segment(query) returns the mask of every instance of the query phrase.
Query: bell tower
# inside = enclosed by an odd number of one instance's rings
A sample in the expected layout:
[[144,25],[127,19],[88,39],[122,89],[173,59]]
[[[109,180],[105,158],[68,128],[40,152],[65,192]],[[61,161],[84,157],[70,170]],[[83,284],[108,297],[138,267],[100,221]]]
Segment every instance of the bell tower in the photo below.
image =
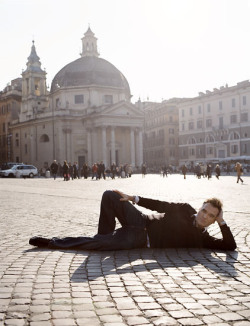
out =
[[99,54],[97,48],[97,38],[96,38],[94,33],[91,30],[89,26],[88,29],[83,38],[82,39],[82,51],[81,55],[82,57],[89,56],[94,56],[99,57]]
[[28,58],[27,66],[26,70],[22,72],[22,101],[20,118],[20,122],[25,121],[36,118],[36,114],[43,111],[48,107],[48,100],[46,84],[46,71],[41,69],[40,57],[38,57],[34,43],[32,40],[31,52]]

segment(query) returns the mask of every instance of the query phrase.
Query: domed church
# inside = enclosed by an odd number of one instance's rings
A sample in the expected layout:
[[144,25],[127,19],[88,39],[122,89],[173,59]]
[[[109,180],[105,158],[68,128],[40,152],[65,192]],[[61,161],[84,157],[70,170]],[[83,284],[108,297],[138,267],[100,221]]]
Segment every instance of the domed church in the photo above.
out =
[[12,125],[13,156],[15,160],[35,165],[40,169],[49,166],[54,159],[61,163],[65,160],[69,162],[78,162],[80,168],[85,162],[90,166],[94,163],[103,161],[107,168],[114,162],[118,165],[127,163],[133,166],[140,166],[143,161],[143,146],[142,142],[143,112],[131,102],[131,94],[129,85],[123,74],[111,63],[99,57],[97,45],[97,39],[89,27],[82,40],[82,50],[81,57],[62,68],[55,76],[52,82],[50,92],[46,88],[46,71],[42,70],[40,61],[33,42],[26,69],[22,74],[22,96],[21,111],[18,120],[14,121]]

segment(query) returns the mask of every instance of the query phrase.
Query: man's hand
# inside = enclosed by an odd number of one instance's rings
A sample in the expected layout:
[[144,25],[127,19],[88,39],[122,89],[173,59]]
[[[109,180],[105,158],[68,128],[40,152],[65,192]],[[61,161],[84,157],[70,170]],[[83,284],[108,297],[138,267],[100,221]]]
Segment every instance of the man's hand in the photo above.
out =
[[223,225],[225,222],[223,218],[223,210],[221,210],[220,214],[217,216],[216,221],[217,221],[220,226],[222,222]]
[[112,190],[115,192],[119,194],[122,198],[120,198],[120,201],[132,201],[134,200],[134,196],[130,196],[121,192],[122,191],[116,190]]

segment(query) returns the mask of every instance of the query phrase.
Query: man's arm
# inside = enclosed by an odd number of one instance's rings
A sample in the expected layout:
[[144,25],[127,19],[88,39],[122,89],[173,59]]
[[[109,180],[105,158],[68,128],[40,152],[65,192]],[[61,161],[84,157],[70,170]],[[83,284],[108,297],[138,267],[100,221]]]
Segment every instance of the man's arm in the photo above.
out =
[[211,249],[231,250],[235,250],[237,246],[234,238],[229,227],[225,224],[221,226],[220,225],[220,229],[222,234],[222,239],[218,239],[209,235],[208,232],[206,232],[204,233],[203,242],[203,247]]
[[176,203],[171,203],[157,200],[153,199],[145,198],[137,196],[133,196],[125,194],[120,191],[116,190],[113,190],[117,193],[120,194],[121,198],[120,200],[123,201],[131,201],[141,206],[142,207],[149,209],[153,211],[156,211],[160,213],[164,213],[172,211],[177,205]]
[[222,209],[216,220],[220,228],[222,235],[222,239],[218,239],[211,236],[206,232],[206,234],[204,238],[204,243],[205,247],[212,249],[232,250],[236,250],[236,243],[234,238],[229,227],[227,225],[223,217],[223,211]]

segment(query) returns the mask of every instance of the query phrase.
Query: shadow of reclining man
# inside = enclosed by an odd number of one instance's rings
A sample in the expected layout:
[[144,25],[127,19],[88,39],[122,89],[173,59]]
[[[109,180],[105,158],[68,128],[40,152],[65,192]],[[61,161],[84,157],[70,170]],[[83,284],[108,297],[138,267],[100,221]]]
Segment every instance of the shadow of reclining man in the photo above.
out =
[[[131,196],[116,190],[114,191],[105,191],[102,197],[98,228],[98,233],[92,237],[78,236],[80,237],[52,238],[34,237],[29,240],[30,244],[35,246],[56,249],[101,250],[124,250],[149,247],[152,248],[204,248],[224,250],[236,250],[236,244],[230,229],[227,225],[223,218],[222,202],[216,198],[207,199],[197,213],[193,207],[186,203],[172,203],[135,196]],[[221,239],[213,237],[205,229],[216,221],[219,225],[222,235]],[[141,212],[132,204],[136,204],[145,208],[155,211],[161,214],[146,215]],[[120,221],[121,227],[115,230],[116,222],[116,218]]]

